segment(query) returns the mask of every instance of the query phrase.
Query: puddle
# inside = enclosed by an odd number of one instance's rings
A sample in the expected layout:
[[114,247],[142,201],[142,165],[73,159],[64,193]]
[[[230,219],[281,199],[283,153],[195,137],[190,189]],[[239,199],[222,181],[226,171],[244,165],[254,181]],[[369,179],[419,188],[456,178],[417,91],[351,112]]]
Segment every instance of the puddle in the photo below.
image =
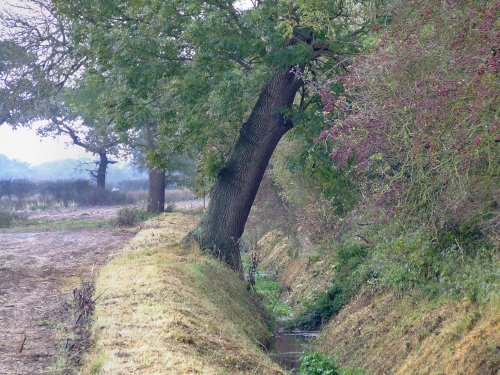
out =
[[283,368],[289,371],[293,374],[298,367],[298,362],[302,354],[311,348],[313,340],[318,336],[318,332],[312,331],[289,330],[285,328],[285,321],[278,322],[278,326],[275,332],[275,338],[274,342],[270,348],[268,353],[271,358]]

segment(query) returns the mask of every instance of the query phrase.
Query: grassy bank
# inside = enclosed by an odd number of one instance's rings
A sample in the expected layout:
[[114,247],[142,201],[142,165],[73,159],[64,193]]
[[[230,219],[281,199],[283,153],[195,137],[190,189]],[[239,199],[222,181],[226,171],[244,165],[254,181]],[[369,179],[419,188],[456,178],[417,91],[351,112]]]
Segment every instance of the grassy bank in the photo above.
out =
[[271,334],[266,325],[264,314],[255,304],[244,283],[223,265],[209,257],[201,255],[198,251],[187,251],[176,244],[197,220],[197,216],[172,213],[151,221],[131,242],[124,254],[115,258],[101,269],[97,278],[95,295],[99,296],[95,312],[94,332],[95,344],[85,363],[84,374],[188,374],[192,373],[215,374],[277,374],[284,373],[270,361],[260,348],[270,340]]
[[413,296],[397,297],[392,293],[374,293],[366,291],[360,293],[347,304],[335,318],[324,327],[316,348],[328,354],[340,364],[365,369],[367,373],[418,374],[497,374],[499,370],[498,351],[498,339],[500,335],[499,300],[494,300],[487,304],[480,306],[465,299],[461,301],[443,300],[430,300]]
[[[455,267],[453,277],[448,280],[438,281],[415,277],[411,281],[420,281],[400,289],[401,282],[389,284],[390,279],[371,276],[375,260],[390,270],[396,267],[383,258],[378,247],[346,246],[319,254],[319,247],[313,252],[303,254],[299,251],[292,252],[286,238],[271,232],[258,243],[263,256],[262,267],[277,274],[285,292],[281,297],[291,302],[292,312],[299,326],[308,329],[321,329],[321,334],[314,349],[325,354],[337,365],[356,369],[367,374],[497,374],[500,369],[497,346],[500,335],[500,301],[490,284],[480,282],[487,277],[495,262],[482,268],[482,276],[478,263],[479,257],[471,259],[463,258],[461,263],[451,258],[446,264],[448,268]],[[393,274],[404,275],[398,268]],[[469,285],[463,279],[474,280]],[[391,249],[395,257],[397,248]],[[478,293],[476,285],[481,288]]]

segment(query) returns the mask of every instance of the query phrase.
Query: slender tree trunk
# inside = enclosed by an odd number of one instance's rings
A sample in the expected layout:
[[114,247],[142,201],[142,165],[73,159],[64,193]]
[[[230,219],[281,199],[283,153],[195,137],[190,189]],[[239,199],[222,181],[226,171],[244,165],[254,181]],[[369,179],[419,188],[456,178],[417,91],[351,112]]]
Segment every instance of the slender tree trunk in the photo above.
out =
[[96,174],[97,188],[102,191],[106,190],[105,189],[106,181],[106,173],[108,165],[110,162],[107,157],[106,153],[101,152],[100,154],[99,152],[99,160],[98,169]]
[[147,211],[154,213],[160,213],[164,211],[165,199],[165,169],[160,169],[153,168],[149,170],[149,185],[148,200]]
[[185,242],[196,241],[199,246],[223,261],[242,275],[242,268],[239,247],[239,243],[251,208],[264,173],[272,154],[281,138],[292,126],[292,122],[284,117],[283,112],[291,108],[297,91],[302,83],[294,74],[287,70],[276,73],[272,80],[263,90],[248,120],[242,127],[239,138],[226,165],[220,173],[218,179],[211,192],[208,208],[198,226],[185,238]]

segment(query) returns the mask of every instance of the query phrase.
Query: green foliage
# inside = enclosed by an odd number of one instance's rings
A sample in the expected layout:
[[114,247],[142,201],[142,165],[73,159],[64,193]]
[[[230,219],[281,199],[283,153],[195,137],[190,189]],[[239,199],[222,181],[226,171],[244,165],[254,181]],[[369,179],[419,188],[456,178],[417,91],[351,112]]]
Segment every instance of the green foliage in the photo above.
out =
[[314,352],[312,353],[307,353],[302,356],[299,363],[300,365],[298,373],[300,375],[340,375],[339,369],[333,362],[329,357],[322,353],[318,352]]
[[342,287],[338,284],[334,283],[327,291],[323,293],[308,306],[306,306],[306,311],[299,316],[295,324],[302,329],[314,330],[320,328],[322,324],[326,323],[332,316],[339,312],[346,302],[347,303],[350,297]]
[[[338,63],[331,52],[344,55],[354,53],[357,40],[366,33],[376,14],[378,0],[340,1],[318,1],[311,4],[303,1],[259,1],[250,9],[238,10],[233,1],[208,2],[199,0],[163,1],[155,0],[134,2],[119,0],[109,4],[98,0],[83,0],[79,2],[56,0],[57,10],[71,25],[73,40],[78,50],[84,51],[88,59],[88,78],[102,82],[103,94],[99,96],[117,128],[137,145],[145,137],[146,129],[152,129],[154,144],[146,147],[149,164],[157,166],[167,158],[171,150],[200,154],[199,159],[205,161],[200,184],[204,188],[223,166],[256,99],[275,72],[300,65],[311,76],[309,66],[314,66],[315,72],[325,69],[339,71],[332,64]],[[321,65],[317,63],[319,55],[323,55]]]
[[[36,54],[31,52],[28,47],[19,45],[17,41],[7,40],[3,35],[0,44],[0,124],[6,122],[14,127],[27,125],[29,122],[34,121],[40,118],[40,97],[46,97],[50,91],[42,78],[43,75],[40,69],[35,66]],[[1,25],[4,31],[8,29],[5,25]],[[4,15],[0,15],[0,22],[1,22]],[[25,74],[28,70],[31,74]],[[35,92],[37,95],[30,95]]]
[[344,180],[333,168],[329,168],[329,159],[308,155],[307,141],[300,135],[293,134],[285,137],[280,144],[271,161],[272,167],[270,171],[271,182],[278,192],[288,209],[288,215],[292,225],[305,229],[311,238],[320,238],[331,230],[330,224],[336,216],[336,211],[343,211],[347,209],[351,200],[355,196],[352,190],[347,189],[348,182]]
[[257,270],[254,290],[259,297],[262,298],[263,304],[267,312],[274,318],[284,317],[290,315],[290,307],[281,300],[282,289],[279,281],[258,271]]
[[[333,73],[325,81],[328,95],[319,90],[331,128],[323,132],[313,113],[321,110],[319,104],[311,102],[308,109],[295,116],[303,122],[292,134],[288,134],[273,157],[271,177],[278,186],[297,228],[307,234],[314,243],[328,243],[328,250],[335,254],[335,272],[331,286],[314,300],[305,304],[305,311],[297,322],[303,327],[316,327],[338,311],[360,287],[392,290],[399,294],[420,293],[429,297],[466,298],[479,303],[485,303],[499,288],[499,264],[498,241],[495,229],[498,225],[498,155],[494,134],[497,127],[499,93],[493,88],[498,81],[499,58],[487,45],[495,45],[498,27],[493,20],[498,11],[493,2],[451,2],[439,5],[433,1],[413,2],[396,2],[390,28],[380,39],[375,34],[363,40],[368,45],[378,42],[375,50],[357,58],[348,75],[339,80]],[[317,139],[311,139],[307,126],[316,131]],[[450,61],[457,62],[450,69]]]
[[122,227],[128,227],[133,226],[151,217],[151,214],[146,211],[142,210],[132,207],[122,207],[117,211],[117,215],[114,221],[114,225]]
[[340,367],[335,364],[328,356],[322,353],[318,352],[307,352],[300,357],[298,373],[300,375],[362,375],[365,373],[361,370],[353,369],[345,367]]
[[381,287],[388,287],[401,293],[407,293],[414,289],[429,296],[446,296],[454,298],[466,297],[473,301],[483,303],[487,301],[498,287],[498,273],[499,255],[493,244],[477,228],[463,227],[445,233],[437,240],[431,238],[428,232],[412,232],[399,236],[392,235],[376,246],[367,265],[375,283]]
[[330,154],[318,144],[309,150],[308,154],[304,162],[306,169],[309,173],[310,177],[315,181],[317,186],[321,188],[322,195],[330,202],[331,207],[335,214],[342,215],[347,213],[354,208],[359,199],[359,194],[355,182],[346,175],[344,171],[334,168]]
[[306,303],[304,312],[300,314],[295,323],[298,327],[311,330],[318,329],[323,323],[327,321],[341,309],[358,290],[368,278],[367,269],[364,264],[368,256],[368,250],[363,246],[359,245],[343,246],[337,251],[337,255],[335,267],[336,271],[333,282],[326,292],[321,294],[311,302]]

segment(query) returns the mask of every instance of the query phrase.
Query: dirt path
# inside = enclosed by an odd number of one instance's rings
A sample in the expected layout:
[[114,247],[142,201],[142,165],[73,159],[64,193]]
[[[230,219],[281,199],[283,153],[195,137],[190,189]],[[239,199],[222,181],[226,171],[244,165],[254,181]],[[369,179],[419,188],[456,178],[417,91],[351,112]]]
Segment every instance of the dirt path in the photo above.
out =
[[[0,374],[10,375],[19,374],[46,374],[54,362],[58,343],[57,339],[58,325],[61,320],[63,306],[70,296],[71,290],[79,284],[81,278],[88,278],[94,268],[104,263],[125,244],[132,235],[132,231],[112,228],[92,229],[76,229],[41,231],[32,228],[28,231],[12,233],[6,232],[0,233]],[[104,212],[94,209],[87,212],[87,217],[109,217],[109,208]],[[59,216],[70,219],[82,214],[79,210],[72,213],[59,213]]]

